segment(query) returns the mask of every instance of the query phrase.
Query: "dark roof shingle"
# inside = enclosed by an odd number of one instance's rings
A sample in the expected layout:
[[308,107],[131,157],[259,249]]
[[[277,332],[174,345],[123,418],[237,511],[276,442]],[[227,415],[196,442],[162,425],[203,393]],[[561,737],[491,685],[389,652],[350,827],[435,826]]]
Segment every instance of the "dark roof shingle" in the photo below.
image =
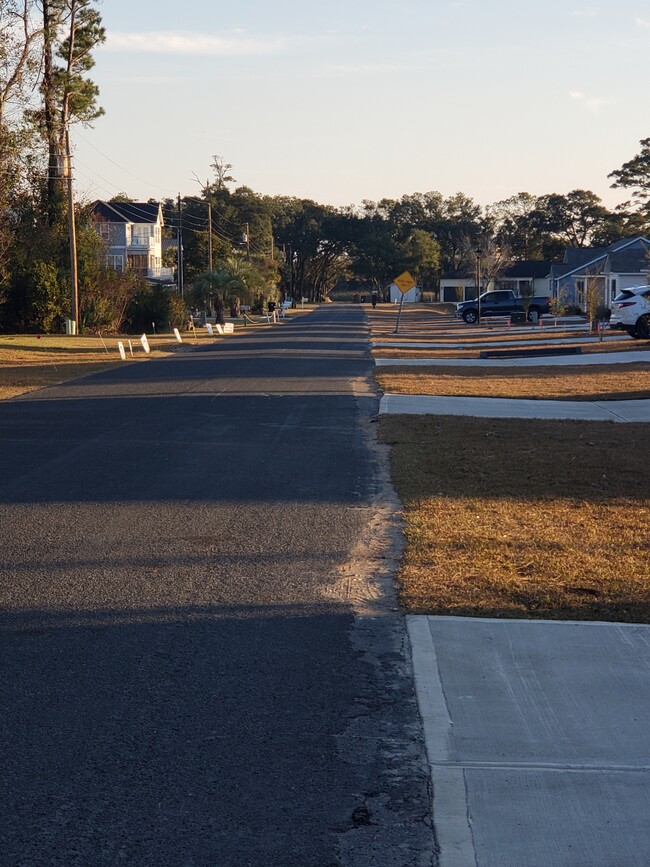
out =
[[157,223],[160,207],[159,203],[140,203],[107,202],[98,200],[91,206],[92,212],[108,222],[117,222],[145,224],[149,223],[153,224]]

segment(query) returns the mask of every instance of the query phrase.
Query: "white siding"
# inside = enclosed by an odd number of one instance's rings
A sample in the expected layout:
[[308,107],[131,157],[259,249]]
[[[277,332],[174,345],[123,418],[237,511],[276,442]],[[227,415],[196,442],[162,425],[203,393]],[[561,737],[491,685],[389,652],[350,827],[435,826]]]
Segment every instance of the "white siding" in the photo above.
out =
[[[421,292],[420,288],[416,286],[404,294],[404,303],[421,301]],[[390,289],[390,299],[392,302],[401,300],[402,296],[401,292],[395,284],[391,284]]]

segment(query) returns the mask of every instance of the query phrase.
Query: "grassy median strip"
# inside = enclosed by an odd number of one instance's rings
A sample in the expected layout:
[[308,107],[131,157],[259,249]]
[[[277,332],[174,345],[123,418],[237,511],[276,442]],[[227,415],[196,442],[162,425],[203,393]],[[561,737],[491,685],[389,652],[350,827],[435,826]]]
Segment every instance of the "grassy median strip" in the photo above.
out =
[[[462,341],[463,345],[470,348],[475,344],[492,343],[511,343],[516,344],[522,341],[536,345],[546,343],[550,340],[563,340],[568,343],[587,336],[587,333],[565,332],[556,332],[532,330],[527,332],[503,332],[493,333],[493,331],[467,334],[459,331],[455,332],[451,329],[440,334],[431,330],[415,333],[411,332],[402,334],[387,333],[383,331],[377,334],[373,334],[373,339],[379,343],[386,342],[415,343],[427,341],[449,344],[450,348]],[[615,341],[597,341],[608,344]],[[615,342],[630,342],[623,339]]]
[[402,606],[407,612],[446,615],[650,622],[650,469],[644,455],[648,426],[610,423],[420,416],[383,416],[380,425],[380,439],[391,446],[392,478],[405,510],[406,548],[399,580]]
[[[412,358],[480,358],[480,353],[485,347],[473,347],[465,342],[451,342],[447,346],[437,349],[426,348],[390,347],[377,344],[373,347],[372,355],[377,358],[402,360]],[[631,351],[648,352],[650,361],[650,345],[646,342],[614,341],[612,342],[597,342],[584,344],[570,343],[560,345],[554,344],[534,345],[534,348],[550,348],[559,352],[563,349],[579,346],[582,354],[615,353],[626,353]],[[524,345],[520,347],[512,347],[513,353],[520,349],[525,351],[530,345]],[[525,358],[520,358],[521,365],[525,365]],[[497,347],[504,350],[509,347]]]
[[381,390],[386,393],[452,396],[598,401],[621,399],[650,399],[650,367],[645,363],[631,363],[623,366],[618,364],[585,366],[564,365],[535,368],[435,367],[417,367],[401,366],[376,368],[376,378]]

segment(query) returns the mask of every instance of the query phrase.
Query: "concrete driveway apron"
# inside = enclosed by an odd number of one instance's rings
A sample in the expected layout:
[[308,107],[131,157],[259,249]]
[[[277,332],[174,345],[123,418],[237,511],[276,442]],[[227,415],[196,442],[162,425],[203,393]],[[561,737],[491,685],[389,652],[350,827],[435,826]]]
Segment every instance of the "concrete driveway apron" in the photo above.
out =
[[417,687],[433,781],[434,812],[441,867],[648,867],[650,854],[650,627],[646,625],[499,620],[414,616],[409,618]]

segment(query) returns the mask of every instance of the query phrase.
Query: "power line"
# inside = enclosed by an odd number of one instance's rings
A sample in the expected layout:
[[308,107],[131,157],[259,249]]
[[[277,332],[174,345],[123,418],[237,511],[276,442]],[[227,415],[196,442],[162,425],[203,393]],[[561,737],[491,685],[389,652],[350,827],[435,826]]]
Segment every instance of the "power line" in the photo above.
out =
[[[224,242],[237,246],[241,244],[227,230],[222,227],[224,221],[236,228],[237,234],[241,234],[241,226],[227,218],[223,220],[217,215],[218,227],[211,225],[212,234]],[[199,231],[208,232],[209,222],[207,218],[202,218],[183,211],[181,219],[184,226],[191,231]],[[120,187],[97,173],[77,156],[74,163],[79,163],[94,175],[90,176],[83,172],[77,172],[83,177],[98,188],[111,195],[110,191],[97,182],[94,178],[98,178],[120,192]],[[180,229],[177,211],[163,205],[163,217],[165,224],[171,228]],[[129,208],[147,218],[148,223],[151,214],[138,207],[137,203],[127,202]],[[249,245],[254,254],[265,255],[266,251],[259,245],[249,241]],[[93,148],[120,168],[119,164],[101,152],[98,148]],[[173,199],[169,195],[167,199]],[[207,200],[204,204],[210,204]],[[133,175],[136,179],[142,180]]]
[[[182,219],[183,225],[193,231],[208,231],[208,219],[203,220],[199,217],[183,212]],[[219,238],[223,241],[228,243],[235,244],[239,243],[233,237],[214,225],[214,218],[212,224],[212,234]],[[169,225],[175,226],[178,220],[177,211],[173,210],[164,216]]]
[[[80,163],[83,166],[94,175],[115,189],[121,192],[121,188],[99,174],[94,172],[92,168],[75,156],[74,161],[75,166]],[[93,181],[93,178],[86,175],[83,175],[89,180]],[[105,187],[99,187],[107,192],[109,192]]]
[[[182,221],[184,225],[189,222],[189,223],[193,223],[197,230],[203,230],[207,231],[208,227],[208,218],[203,219],[186,213],[184,212],[182,216]],[[170,212],[170,217],[174,216],[174,212]]]
[[[163,188],[149,182],[134,174],[118,163],[90,142],[78,132],[75,134],[84,141],[88,145],[96,151],[102,156],[118,168],[135,179],[156,190],[161,191]],[[166,193],[165,198],[174,198],[174,196]]]

